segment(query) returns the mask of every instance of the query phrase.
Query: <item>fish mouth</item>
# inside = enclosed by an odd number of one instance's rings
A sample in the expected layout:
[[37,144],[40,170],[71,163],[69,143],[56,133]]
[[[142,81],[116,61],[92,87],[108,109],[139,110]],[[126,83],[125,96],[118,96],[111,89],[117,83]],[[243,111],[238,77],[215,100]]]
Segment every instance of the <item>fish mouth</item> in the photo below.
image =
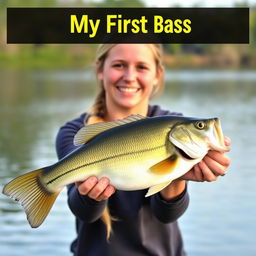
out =
[[213,130],[214,137],[213,140],[209,140],[209,145],[212,150],[215,150],[221,152],[228,152],[229,150],[229,148],[225,146],[223,133],[222,132],[220,120],[218,120],[218,118],[213,119],[215,120]]
[[175,148],[178,154],[183,158],[187,160],[194,160],[197,158],[193,158],[186,153],[184,153],[186,152],[176,146],[175,147]]
[[[192,161],[200,158],[207,153],[204,148],[200,150],[200,145],[191,139],[191,143],[183,143],[180,141],[179,141],[172,137],[170,137],[170,139],[176,151],[179,156],[186,160]],[[186,134],[188,134],[187,132]]]

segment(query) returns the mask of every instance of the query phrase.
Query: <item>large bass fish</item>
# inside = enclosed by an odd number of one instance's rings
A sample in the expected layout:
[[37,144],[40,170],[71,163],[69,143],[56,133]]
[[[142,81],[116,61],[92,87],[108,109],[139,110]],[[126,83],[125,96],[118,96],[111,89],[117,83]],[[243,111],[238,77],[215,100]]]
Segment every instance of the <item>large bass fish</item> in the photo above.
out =
[[148,118],[137,115],[133,115],[127,118],[113,122],[99,123],[86,126],[81,129],[74,138],[74,143],[78,148],[55,164],[25,174],[14,179],[4,187],[3,193],[21,203],[24,208],[31,227],[39,227],[48,214],[56,198],[65,185],[84,180],[93,174],[99,178],[108,177],[113,185],[120,190],[137,190],[149,188],[146,196],[152,195],[160,191],[174,180],[187,172],[205,156],[209,150],[216,150],[222,152],[228,151],[224,144],[223,136],[219,120],[215,118],[209,119],[200,119],[176,116],[163,116]]

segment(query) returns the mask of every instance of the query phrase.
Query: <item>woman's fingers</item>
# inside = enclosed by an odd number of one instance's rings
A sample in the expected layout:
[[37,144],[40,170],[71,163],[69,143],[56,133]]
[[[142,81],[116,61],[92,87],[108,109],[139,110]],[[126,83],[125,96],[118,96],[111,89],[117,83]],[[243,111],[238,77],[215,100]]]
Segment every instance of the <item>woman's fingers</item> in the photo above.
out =
[[204,178],[203,180],[206,181],[213,182],[211,181],[216,181],[217,179],[217,177],[213,172],[208,166],[203,159],[202,161],[198,163],[198,165],[201,170],[202,174]]
[[97,183],[98,181],[97,177],[93,176],[90,177],[86,179],[86,180],[82,182],[78,182],[76,183],[78,190],[81,195],[87,195]]
[[108,186],[110,182],[109,179],[104,177],[105,178],[101,178],[98,182],[88,194],[89,197],[95,200],[100,201],[100,197],[104,192]]
[[108,178],[104,177],[99,180],[94,176],[92,176],[88,178],[83,182],[76,182],[78,190],[81,195],[86,195],[92,199],[96,200],[97,201],[107,200],[115,191],[115,189],[111,184],[110,186],[110,182]]
[[[203,160],[204,162],[207,166],[212,172],[213,174],[217,176],[224,175],[226,171],[228,165],[226,165],[226,163],[227,160],[221,158],[224,158],[224,156],[219,157],[217,160],[207,155]],[[223,164],[224,162],[225,164]]]
[[197,181],[201,182],[204,181],[204,176],[198,164],[196,164],[193,169],[194,174],[195,178],[194,180]]
[[227,167],[230,165],[230,159],[227,155],[216,151],[212,151],[210,150],[206,156],[207,159],[210,159],[218,163],[224,167],[226,168]]
[[107,200],[113,193],[114,195],[115,189],[112,185],[108,185],[106,188],[95,200],[100,201]]
[[225,154],[214,151],[209,151],[207,155],[204,158],[198,165],[201,171],[205,181],[216,181],[219,175],[220,176],[224,176],[227,171],[227,169],[230,164],[230,158],[226,155]]

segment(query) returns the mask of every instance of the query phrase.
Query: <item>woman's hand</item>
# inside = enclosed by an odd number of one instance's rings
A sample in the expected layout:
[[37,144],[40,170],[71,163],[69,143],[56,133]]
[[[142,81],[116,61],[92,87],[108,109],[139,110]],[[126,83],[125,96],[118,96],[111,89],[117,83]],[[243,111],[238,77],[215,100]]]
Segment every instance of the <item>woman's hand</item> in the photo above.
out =
[[81,195],[86,195],[92,199],[96,200],[97,201],[101,201],[106,200],[115,192],[115,188],[110,184],[110,180],[108,178],[104,177],[98,180],[97,177],[93,176],[90,177],[85,180],[86,181],[76,183],[77,187],[78,190]]
[[[207,181],[211,182],[212,181],[216,181],[219,176],[221,176],[225,175],[230,164],[230,159],[226,154],[215,151],[210,150],[207,155],[203,158],[203,160],[196,165],[191,170],[181,177],[182,179],[187,180],[196,181],[200,182]],[[225,145],[229,147],[231,145],[231,141],[229,137],[224,137],[224,139]]]

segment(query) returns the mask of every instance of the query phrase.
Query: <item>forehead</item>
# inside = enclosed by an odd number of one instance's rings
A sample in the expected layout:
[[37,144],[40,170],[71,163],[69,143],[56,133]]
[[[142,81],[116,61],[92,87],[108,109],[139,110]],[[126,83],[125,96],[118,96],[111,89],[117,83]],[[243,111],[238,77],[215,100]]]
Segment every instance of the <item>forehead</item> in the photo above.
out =
[[113,47],[109,51],[107,59],[111,60],[109,61],[121,60],[125,61],[144,62],[150,63],[150,62],[154,63],[155,61],[154,55],[152,50],[149,45],[143,44],[118,44]]

